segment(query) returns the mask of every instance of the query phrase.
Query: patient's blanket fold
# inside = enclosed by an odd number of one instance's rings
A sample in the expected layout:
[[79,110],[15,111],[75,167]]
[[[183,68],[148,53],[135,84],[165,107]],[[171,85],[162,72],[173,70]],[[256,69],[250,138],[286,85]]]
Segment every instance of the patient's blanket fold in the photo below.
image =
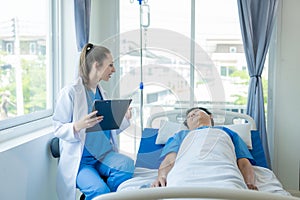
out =
[[173,168],[168,175],[167,182],[168,187],[179,186],[194,186],[209,187],[232,188],[246,189],[247,187],[237,166],[236,157],[234,147],[230,137],[223,131],[219,129],[208,128],[206,129],[201,129],[195,130],[189,133],[184,140],[180,148]]

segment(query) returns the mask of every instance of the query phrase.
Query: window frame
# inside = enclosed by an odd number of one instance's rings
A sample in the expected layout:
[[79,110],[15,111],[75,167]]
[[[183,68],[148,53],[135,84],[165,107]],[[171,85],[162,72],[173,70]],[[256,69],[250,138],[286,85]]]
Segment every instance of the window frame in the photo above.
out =
[[54,111],[54,100],[56,97],[57,91],[59,91],[59,85],[61,85],[61,76],[59,75],[61,59],[60,54],[61,52],[56,50],[61,46],[61,42],[58,38],[61,33],[61,21],[60,23],[61,17],[61,0],[46,0],[49,7],[49,11],[48,26],[49,30],[48,39],[49,43],[47,48],[49,53],[48,60],[48,64],[49,66],[47,74],[47,85],[50,97],[47,98],[48,108],[44,110],[8,119],[2,120],[0,126],[0,142],[7,141],[14,138],[34,133],[34,132],[50,126],[52,126],[52,115]]

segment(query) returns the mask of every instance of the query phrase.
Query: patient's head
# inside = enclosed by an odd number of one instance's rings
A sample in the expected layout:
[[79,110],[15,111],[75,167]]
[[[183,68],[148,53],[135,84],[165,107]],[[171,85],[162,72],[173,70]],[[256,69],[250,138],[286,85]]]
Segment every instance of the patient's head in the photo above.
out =
[[206,108],[199,107],[195,107],[188,110],[187,109],[186,116],[186,120],[184,121],[184,125],[188,127],[191,130],[195,129],[202,126],[213,126],[214,124],[213,118],[212,117],[212,113],[207,110]]

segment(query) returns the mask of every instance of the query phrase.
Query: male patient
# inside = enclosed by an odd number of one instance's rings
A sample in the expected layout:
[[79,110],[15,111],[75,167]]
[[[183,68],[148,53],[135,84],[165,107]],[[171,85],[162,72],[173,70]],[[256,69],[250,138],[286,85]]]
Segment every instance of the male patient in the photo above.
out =
[[[232,187],[256,190],[254,171],[251,163],[254,163],[253,158],[243,140],[236,133],[229,129],[224,127],[212,127],[214,123],[212,115],[207,109],[199,107],[189,109],[186,113],[186,119],[185,124],[189,130],[184,130],[177,133],[169,139],[162,151],[161,157],[164,157],[158,171],[158,178],[152,183],[152,187],[160,187],[192,184],[193,186],[202,185],[199,181],[209,185],[224,187]],[[183,178],[188,177],[187,183],[183,183],[182,178],[176,178],[180,174],[185,174]],[[213,175],[209,175],[205,172],[211,171],[213,168]],[[222,163],[221,168],[216,165]],[[191,157],[186,160],[185,157]]]

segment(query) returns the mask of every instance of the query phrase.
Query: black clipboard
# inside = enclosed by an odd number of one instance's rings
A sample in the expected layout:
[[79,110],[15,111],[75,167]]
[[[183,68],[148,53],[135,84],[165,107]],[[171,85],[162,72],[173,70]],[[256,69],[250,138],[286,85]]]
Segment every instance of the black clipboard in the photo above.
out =
[[87,129],[86,132],[99,131],[110,130],[119,129],[125,115],[127,111],[132,100],[133,99],[116,99],[112,100],[95,100],[93,106],[93,110],[98,110],[97,114],[95,115],[100,116],[104,116],[103,120],[99,123],[97,124],[93,127]]

